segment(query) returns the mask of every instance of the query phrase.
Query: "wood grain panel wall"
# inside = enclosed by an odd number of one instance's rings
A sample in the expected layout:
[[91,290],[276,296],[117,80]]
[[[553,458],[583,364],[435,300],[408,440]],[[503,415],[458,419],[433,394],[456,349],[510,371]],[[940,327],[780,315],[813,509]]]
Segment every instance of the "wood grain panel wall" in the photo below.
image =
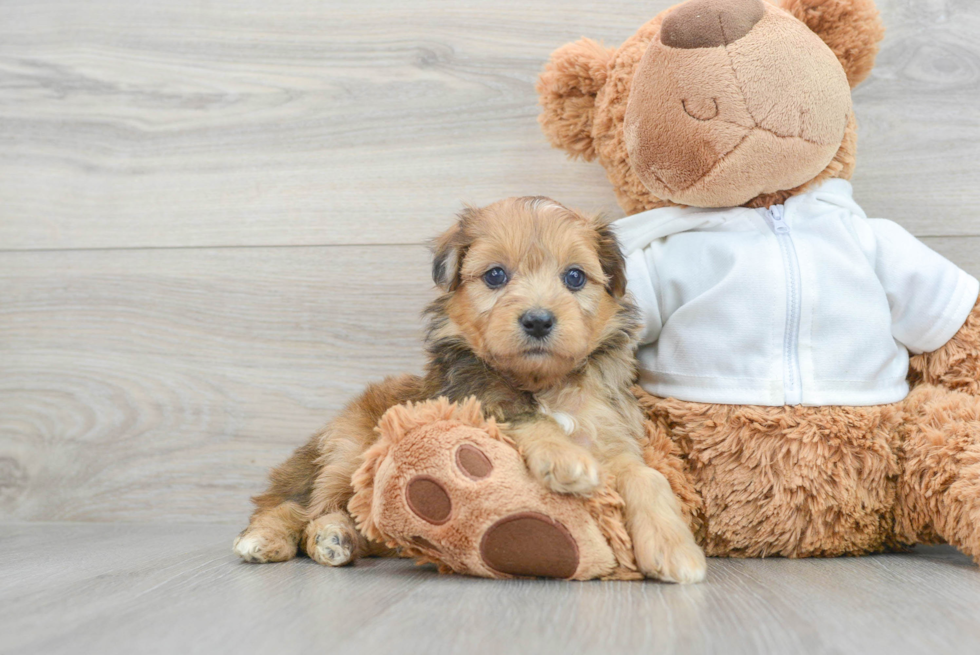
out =
[[[509,194],[546,194],[589,211],[621,215],[600,167],[569,160],[546,144],[536,124],[535,76],[553,48],[585,34],[615,46],[671,0],[606,2],[543,0],[359,2],[299,0],[136,3],[125,0],[8,0],[0,24],[0,520],[241,521],[267,469],[332,415],[370,379],[422,367],[419,312],[432,293],[423,241],[448,225],[462,201],[484,203]],[[895,219],[975,275],[980,275],[980,5],[972,0],[879,0],[889,31],[876,71],[854,96],[862,133],[855,194],[871,214]]]

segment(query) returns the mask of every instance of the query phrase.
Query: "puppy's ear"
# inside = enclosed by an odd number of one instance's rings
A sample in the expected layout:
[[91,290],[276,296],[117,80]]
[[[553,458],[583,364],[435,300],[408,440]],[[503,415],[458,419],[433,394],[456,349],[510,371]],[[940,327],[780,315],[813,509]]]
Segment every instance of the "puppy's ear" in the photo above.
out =
[[596,239],[596,248],[602,269],[607,278],[606,290],[616,298],[620,298],[626,294],[626,281],[625,261],[616,236],[608,222],[602,219],[596,219],[595,223]]
[[466,225],[476,211],[471,208],[466,208],[458,216],[457,223],[431,242],[431,249],[433,253],[432,272],[433,281],[442,290],[448,292],[453,291],[459,287],[461,283],[460,270],[469,244],[469,240],[466,234]]
[[879,48],[879,43],[884,36],[884,28],[878,11],[873,0],[781,0],[780,6],[803,22],[827,44],[843,66],[850,86],[854,88],[867,77],[873,67]]

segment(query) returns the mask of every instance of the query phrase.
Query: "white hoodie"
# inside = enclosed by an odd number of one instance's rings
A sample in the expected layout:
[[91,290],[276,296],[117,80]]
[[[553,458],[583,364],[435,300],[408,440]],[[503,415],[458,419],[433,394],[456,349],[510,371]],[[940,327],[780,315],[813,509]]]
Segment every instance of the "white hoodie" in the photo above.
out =
[[627,259],[628,288],[641,309],[645,325],[638,356],[641,385],[652,394],[698,402],[768,405],[871,405],[898,402],[907,395],[908,353],[933,352],[952,338],[965,321],[977,299],[980,283],[889,220],[869,219],[852,198],[851,183],[836,178],[769,210],[741,208],[715,210],[669,207],[641,213],[616,221],[615,228]]

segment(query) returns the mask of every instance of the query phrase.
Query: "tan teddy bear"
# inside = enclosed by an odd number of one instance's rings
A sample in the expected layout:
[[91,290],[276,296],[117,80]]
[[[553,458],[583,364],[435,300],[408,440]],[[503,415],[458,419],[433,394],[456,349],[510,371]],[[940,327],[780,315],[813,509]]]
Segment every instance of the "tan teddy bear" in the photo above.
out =
[[712,556],[836,556],[905,548],[917,543],[947,541],[975,558],[980,557],[980,314],[976,307],[978,283],[889,221],[868,218],[851,197],[849,179],[855,166],[856,124],[849,91],[870,73],[883,30],[872,0],[783,0],[781,7],[758,0],[690,0],[658,15],[616,50],[585,39],[557,49],[539,82],[543,129],[555,146],[603,165],[627,216],[618,226],[628,265],[629,288],[644,311],[646,326],[638,361],[652,433],[673,441],[675,453],[650,453],[649,462],[660,469],[678,454],[688,476],[673,478],[674,488],[693,513],[702,546]]

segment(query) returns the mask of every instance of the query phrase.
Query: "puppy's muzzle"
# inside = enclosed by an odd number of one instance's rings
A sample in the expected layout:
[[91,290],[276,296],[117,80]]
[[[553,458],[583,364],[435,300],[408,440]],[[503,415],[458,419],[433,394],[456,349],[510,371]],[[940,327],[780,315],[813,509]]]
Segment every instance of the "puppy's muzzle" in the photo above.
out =
[[549,335],[552,331],[556,321],[555,315],[550,311],[539,308],[525,311],[521,316],[519,320],[524,332],[529,336],[536,339],[543,339]]

